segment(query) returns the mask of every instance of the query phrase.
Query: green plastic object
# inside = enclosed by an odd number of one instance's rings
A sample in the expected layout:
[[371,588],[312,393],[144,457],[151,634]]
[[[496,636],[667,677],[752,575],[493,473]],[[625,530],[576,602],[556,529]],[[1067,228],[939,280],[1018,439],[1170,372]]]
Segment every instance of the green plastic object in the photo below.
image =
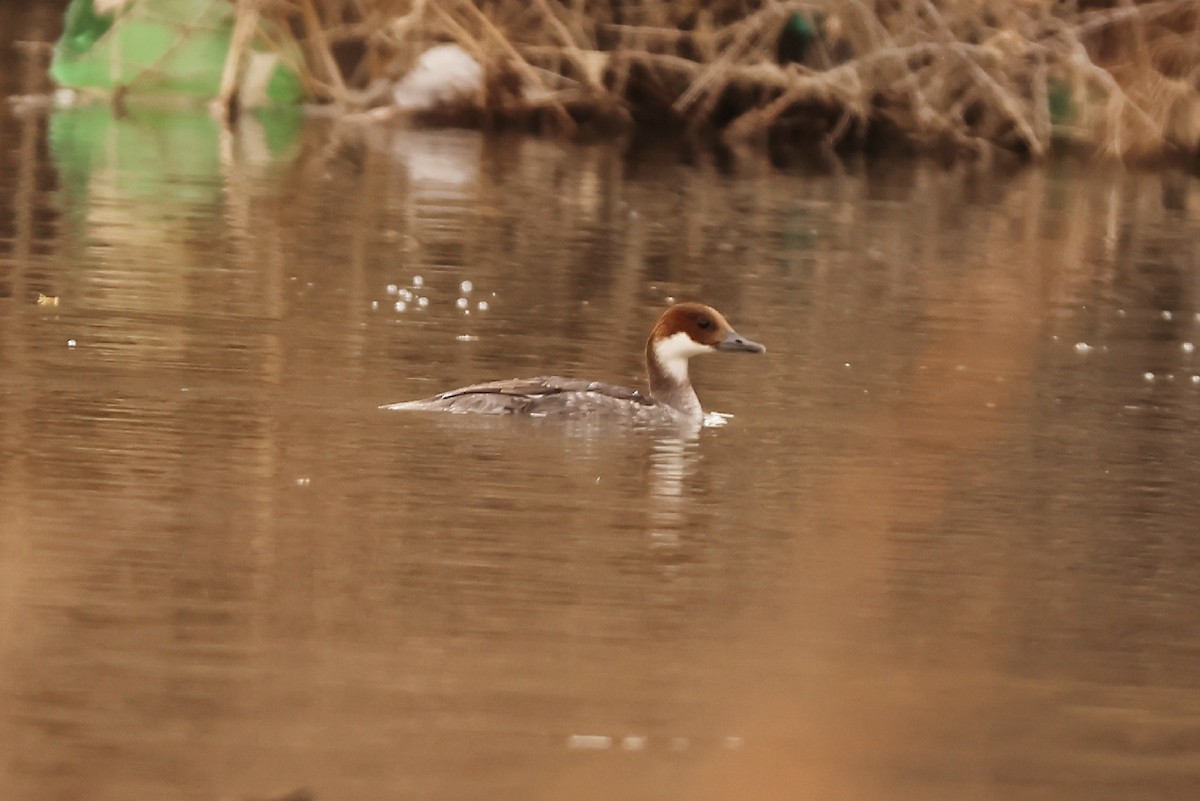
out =
[[817,31],[813,23],[807,15],[799,12],[794,12],[789,18],[786,23],[786,30],[791,34],[807,41],[815,40],[817,35]]
[[780,33],[777,45],[777,60],[780,64],[795,63],[804,63],[812,48],[818,40],[819,34],[816,21],[805,13],[795,12],[790,15]]
[[[113,92],[121,90],[131,95],[173,95],[212,99],[218,92],[234,26],[234,5],[227,0],[123,0],[87,0],[71,0],[66,13],[64,33],[55,48],[50,73],[62,87]],[[304,94],[298,76],[281,63],[277,63],[266,84],[265,98],[269,104],[296,104]]]
[[1075,116],[1074,99],[1070,85],[1053,77],[1049,82],[1048,102],[1050,115],[1052,124],[1059,125],[1071,122]]

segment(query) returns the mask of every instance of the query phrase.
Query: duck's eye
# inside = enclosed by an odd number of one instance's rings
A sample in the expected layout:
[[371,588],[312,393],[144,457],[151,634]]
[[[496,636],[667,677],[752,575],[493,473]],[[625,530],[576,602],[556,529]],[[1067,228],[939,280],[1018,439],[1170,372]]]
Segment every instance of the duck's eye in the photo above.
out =
[[706,318],[702,318],[697,321],[698,327],[703,330],[707,330],[711,328],[712,324],[711,320]]

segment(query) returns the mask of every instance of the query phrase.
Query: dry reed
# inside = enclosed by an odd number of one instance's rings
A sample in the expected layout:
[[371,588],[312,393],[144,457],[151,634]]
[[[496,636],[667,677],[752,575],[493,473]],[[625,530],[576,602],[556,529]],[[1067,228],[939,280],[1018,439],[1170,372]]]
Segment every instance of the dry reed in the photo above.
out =
[[1196,154],[1200,139],[1200,0],[1160,0],[1143,4],[1058,3],[1047,0],[810,0],[803,2],[765,0],[238,0],[239,14],[263,13],[293,34],[303,54],[302,76],[311,98],[355,111],[385,102],[387,87],[430,45],[454,41],[484,65],[487,90],[470,105],[480,119],[537,121],[571,131],[579,123],[672,121],[688,128],[718,130],[728,144],[749,144],[780,132],[838,146],[888,134],[924,146],[987,152],[999,148],[1038,158],[1064,143],[1124,159]]

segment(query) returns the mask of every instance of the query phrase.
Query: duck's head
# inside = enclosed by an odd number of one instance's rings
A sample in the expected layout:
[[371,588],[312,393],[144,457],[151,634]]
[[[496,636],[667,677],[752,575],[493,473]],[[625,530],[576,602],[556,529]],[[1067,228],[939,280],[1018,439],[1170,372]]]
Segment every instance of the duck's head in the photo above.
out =
[[698,303],[680,303],[670,307],[660,316],[653,329],[647,344],[647,359],[653,379],[656,365],[665,377],[680,383],[687,382],[687,362],[692,357],[713,352],[763,353],[766,349],[763,345],[746,338],[737,333],[721,313],[712,307]]

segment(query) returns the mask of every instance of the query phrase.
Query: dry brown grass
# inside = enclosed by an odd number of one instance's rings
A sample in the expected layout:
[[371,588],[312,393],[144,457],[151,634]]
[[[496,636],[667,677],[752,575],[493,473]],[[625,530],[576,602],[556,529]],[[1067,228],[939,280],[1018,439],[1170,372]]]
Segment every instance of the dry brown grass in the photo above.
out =
[[[1064,4],[1043,0],[811,0],[807,2],[745,0],[239,0],[239,12],[271,15],[293,33],[303,52],[302,73],[311,97],[353,110],[383,102],[386,87],[422,51],[437,42],[456,42],[484,64],[488,88],[475,111],[493,119],[539,120],[569,131],[581,122],[673,119],[683,126],[717,129],[730,144],[755,142],[774,130],[813,137],[832,147],[885,131],[921,145],[985,152],[998,148],[1040,157],[1064,142],[1120,159],[1196,153],[1200,135],[1200,0]],[[798,13],[820,33],[800,60],[780,63],[780,38]]]

